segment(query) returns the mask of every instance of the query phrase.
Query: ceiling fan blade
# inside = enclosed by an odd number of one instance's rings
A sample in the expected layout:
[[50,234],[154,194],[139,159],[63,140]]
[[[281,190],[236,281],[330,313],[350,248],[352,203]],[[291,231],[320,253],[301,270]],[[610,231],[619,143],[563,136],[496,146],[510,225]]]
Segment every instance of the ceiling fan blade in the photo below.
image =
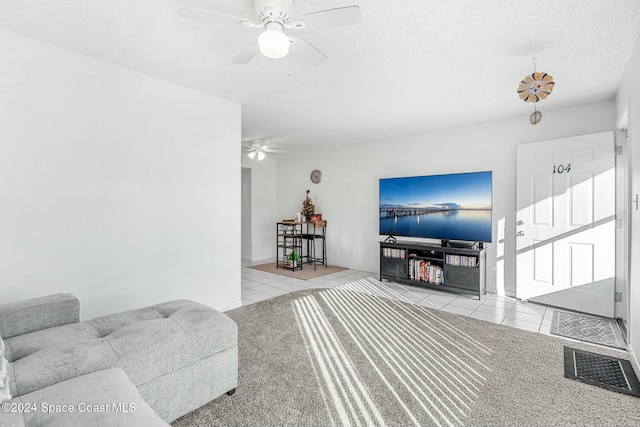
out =
[[285,153],[288,151],[277,149],[263,148],[262,151],[264,151],[268,153]]
[[350,6],[325,10],[303,15],[286,26],[288,28],[314,30],[357,24],[361,22],[361,14],[359,6]]
[[265,151],[270,152],[284,152],[277,145],[273,144],[265,144],[260,147]]
[[301,58],[314,65],[318,65],[325,61],[328,57],[322,53],[322,52],[302,38],[296,37],[293,44],[291,46],[291,53]]
[[232,62],[236,64],[246,64],[250,62],[258,53],[258,49],[259,49],[257,41],[253,41],[243,48],[233,60]]
[[196,9],[179,7],[178,12],[182,17],[228,25],[231,24],[239,24],[251,27],[255,26],[258,27],[262,27],[244,18],[220,13]]

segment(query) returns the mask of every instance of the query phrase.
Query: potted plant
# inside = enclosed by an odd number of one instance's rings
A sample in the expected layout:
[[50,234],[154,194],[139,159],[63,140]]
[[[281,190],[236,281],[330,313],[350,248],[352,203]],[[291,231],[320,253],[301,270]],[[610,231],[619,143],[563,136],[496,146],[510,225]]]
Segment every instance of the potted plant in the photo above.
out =
[[299,254],[297,252],[293,251],[288,255],[289,265],[294,268],[296,267],[298,262],[300,262],[301,258]]

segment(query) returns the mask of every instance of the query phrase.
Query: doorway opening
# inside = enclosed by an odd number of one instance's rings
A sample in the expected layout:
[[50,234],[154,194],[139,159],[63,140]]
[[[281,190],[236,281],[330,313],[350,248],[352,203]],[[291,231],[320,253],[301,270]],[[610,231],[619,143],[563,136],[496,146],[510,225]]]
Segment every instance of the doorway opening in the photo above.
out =
[[252,169],[247,167],[242,167],[241,176],[241,258],[244,260],[252,260],[252,228],[251,224],[252,212],[252,202],[251,191]]

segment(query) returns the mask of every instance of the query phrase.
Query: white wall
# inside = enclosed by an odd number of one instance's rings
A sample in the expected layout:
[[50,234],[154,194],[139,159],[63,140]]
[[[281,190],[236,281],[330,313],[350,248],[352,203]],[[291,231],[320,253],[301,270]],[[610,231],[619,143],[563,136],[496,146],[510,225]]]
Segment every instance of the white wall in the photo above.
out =
[[[242,168],[251,168],[251,255],[248,259],[253,261],[270,259],[276,257],[275,242],[276,223],[279,217],[276,216],[276,168],[277,162],[273,155],[268,154],[263,161],[251,160],[243,152],[242,161]],[[282,218],[291,217],[290,214]]]
[[238,157],[240,137],[240,105],[0,30],[0,245],[0,302],[63,292],[74,293],[81,301],[81,317],[86,318],[178,298],[193,299],[223,310],[240,305],[240,163]]
[[[493,174],[493,243],[488,250],[487,289],[513,295],[515,290],[515,211],[516,207],[515,166],[517,144],[613,130],[615,125],[615,103],[611,100],[548,112],[542,102],[543,121],[536,126],[530,125],[528,115],[471,126],[394,139],[320,150],[314,155],[291,156],[278,162],[277,185],[277,216],[284,217],[299,210],[307,188],[311,189],[311,196],[318,212],[327,220],[328,263],[371,272],[379,272],[378,227],[378,182],[379,178],[492,170]],[[309,181],[310,172],[317,168],[323,171],[323,181],[316,186]],[[498,243],[499,225],[506,228],[504,245]]]
[[640,373],[640,266],[638,262],[640,255],[640,211],[631,203],[631,199],[640,193],[640,82],[638,78],[640,74],[640,40],[637,41],[616,97],[616,108],[617,118],[622,119],[626,113],[628,137],[627,144],[630,151],[630,188],[632,197],[629,197],[628,201],[631,223],[630,250],[629,305],[628,321],[629,351],[635,362],[636,372]]

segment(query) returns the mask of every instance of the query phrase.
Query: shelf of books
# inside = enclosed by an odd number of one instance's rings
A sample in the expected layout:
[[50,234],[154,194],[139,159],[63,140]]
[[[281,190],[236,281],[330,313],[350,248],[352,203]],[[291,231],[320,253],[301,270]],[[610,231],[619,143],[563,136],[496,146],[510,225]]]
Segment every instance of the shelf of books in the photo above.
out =
[[444,285],[444,270],[440,266],[432,264],[431,261],[418,258],[409,259],[409,279],[422,282],[427,282],[436,285]]

